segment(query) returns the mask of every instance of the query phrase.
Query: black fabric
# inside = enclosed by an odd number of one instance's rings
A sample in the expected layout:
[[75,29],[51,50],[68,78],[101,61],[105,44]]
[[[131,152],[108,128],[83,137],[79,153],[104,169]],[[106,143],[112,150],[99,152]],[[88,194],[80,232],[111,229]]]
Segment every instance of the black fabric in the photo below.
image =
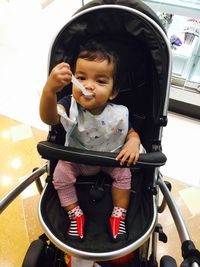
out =
[[[52,47],[52,55],[50,65],[50,69],[64,59],[73,65],[79,49],[80,44],[91,38],[99,38],[105,42],[110,43],[113,48],[120,54],[120,60],[122,61],[121,74],[122,81],[120,87],[122,91],[128,89],[139,91],[136,95],[132,95],[132,106],[136,109],[135,113],[144,114],[146,109],[151,105],[150,110],[155,122],[159,123],[159,116],[161,115],[166,95],[166,86],[168,74],[168,51],[165,42],[159,32],[151,25],[141,17],[124,10],[114,9],[115,4],[124,5],[139,10],[152,17],[161,26],[157,17],[144,3],[137,1],[114,1],[113,9],[107,8],[98,10],[94,10],[84,14],[67,24],[59,33]],[[104,4],[104,1],[93,1],[80,10],[86,10],[90,7]],[[142,101],[145,101],[146,97],[149,103],[143,104]],[[138,106],[143,106],[141,113]],[[69,87],[66,91],[70,93]]]
[[150,181],[149,174],[144,172],[143,175],[135,173],[133,181],[131,199],[128,210],[127,218],[128,240],[114,243],[109,235],[109,217],[113,209],[111,195],[111,187],[112,179],[105,174],[102,174],[106,176],[106,181],[104,185],[104,196],[101,201],[93,202],[89,192],[91,188],[95,183],[97,177],[79,177],[76,187],[80,205],[85,215],[86,221],[86,236],[82,242],[73,241],[68,239],[66,234],[68,222],[67,213],[61,208],[56,191],[54,190],[53,185],[49,183],[42,200],[42,216],[46,224],[51,232],[64,243],[70,246],[84,251],[100,253],[101,252],[107,252],[122,248],[130,244],[135,241],[145,233],[152,221],[153,215],[153,198],[151,192],[148,190]]
[[64,98],[59,99],[58,104],[60,104],[64,106],[65,108],[65,110],[68,116],[69,116],[69,109],[71,105],[71,95],[67,95],[67,96],[62,97]]
[[165,31],[163,25],[154,11],[147,5],[142,1],[140,0],[94,0],[85,5],[76,12],[77,13],[81,11],[94,6],[107,4],[110,5],[120,5],[130,7],[138,10],[144,13],[150,17]]
[[[119,54],[120,60],[119,86],[120,91],[114,103],[126,105],[129,110],[131,123],[137,127],[143,144],[147,152],[151,152],[154,142],[160,138],[160,127],[159,123],[167,97],[166,93],[168,76],[169,52],[166,44],[160,31],[151,23],[139,15],[122,8],[125,6],[138,10],[145,14],[158,24],[162,30],[162,26],[156,14],[141,1],[137,0],[94,0],[89,3],[79,10],[76,14],[60,31],[53,42],[50,53],[50,58],[49,73],[55,65],[63,61],[67,61],[73,67],[81,44],[90,39],[98,39],[106,43]],[[89,220],[86,219],[87,223],[87,236],[83,242],[76,243],[68,240],[65,235],[66,231],[67,215],[61,207],[59,201],[57,194],[51,182],[52,177],[50,177],[50,182],[44,193],[41,203],[41,210],[43,219],[50,230],[58,239],[72,247],[85,251],[100,252],[113,251],[131,244],[146,233],[149,226],[152,222],[154,214],[153,206],[154,206],[152,193],[149,189],[154,185],[153,181],[155,173],[155,168],[142,168],[139,172],[134,174],[132,189],[131,200],[128,211],[127,219],[128,231],[128,240],[114,244],[109,237],[108,228],[108,217],[112,210],[111,187],[108,182],[104,188],[105,193],[101,202],[91,202],[89,191],[94,182],[84,183],[77,183],[77,191],[80,205]],[[57,144],[64,144],[64,132],[61,124],[51,128],[53,133],[49,135],[49,140]],[[71,94],[71,84],[58,94],[58,100],[64,96]],[[52,174],[57,161],[55,159],[51,161],[50,172]],[[92,6],[101,7],[101,9],[90,10]],[[106,8],[107,3],[113,5],[113,8]],[[115,4],[123,6],[121,9],[115,8]]]
[[[92,1],[78,11],[75,18],[70,21],[61,29],[53,43],[51,50],[49,72],[57,64],[64,60],[71,64],[72,69],[79,50],[80,45],[89,39],[98,39],[110,46],[118,54],[120,59],[119,86],[120,91],[114,103],[121,104],[127,106],[129,110],[131,123],[134,127],[134,115],[136,114],[139,118],[143,118],[138,125],[143,125],[139,129],[139,133],[143,144],[147,151],[151,150],[152,144],[159,136],[160,122],[165,102],[168,101],[166,93],[167,80],[168,78],[169,52],[165,41],[157,29],[143,18],[126,10],[114,8],[116,4],[130,7],[150,16],[161,27],[158,17],[143,3],[139,1],[113,1],[113,8],[106,8],[106,1],[100,1]],[[71,94],[71,84],[58,94],[58,100],[66,95]],[[90,11],[91,6],[103,7],[104,8]],[[83,9],[85,13],[78,16]]]

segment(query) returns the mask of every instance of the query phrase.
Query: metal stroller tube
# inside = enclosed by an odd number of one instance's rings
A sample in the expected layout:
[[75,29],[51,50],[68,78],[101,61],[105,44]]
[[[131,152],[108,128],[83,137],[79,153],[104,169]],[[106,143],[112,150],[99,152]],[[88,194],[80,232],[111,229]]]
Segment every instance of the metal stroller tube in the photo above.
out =
[[170,194],[170,192],[167,186],[163,180],[161,176],[161,174],[159,174],[158,180],[158,184],[166,200],[167,204],[169,208],[173,218],[176,225],[177,229],[181,242],[183,242],[187,240],[190,240],[190,237],[184,222],[182,217],[179,211],[175,202],[172,198]]
[[23,181],[18,185],[3,198],[0,203],[0,212],[1,214],[11,202],[25,189],[33,182],[39,178],[42,175],[46,172],[47,172],[47,164],[44,165],[44,166],[34,171],[32,174],[25,178],[25,180]]
[[[173,218],[182,244],[186,241],[190,240],[190,237],[185,224],[181,215],[174,200],[173,199],[170,194],[170,191],[164,181],[163,181],[161,173],[160,173],[158,177],[158,184],[162,193],[163,193],[165,199],[170,210],[171,214]],[[199,267],[199,264],[196,262],[194,262],[189,266],[194,267]],[[183,266],[187,266],[185,265],[183,265]],[[182,263],[181,265],[182,267]]]

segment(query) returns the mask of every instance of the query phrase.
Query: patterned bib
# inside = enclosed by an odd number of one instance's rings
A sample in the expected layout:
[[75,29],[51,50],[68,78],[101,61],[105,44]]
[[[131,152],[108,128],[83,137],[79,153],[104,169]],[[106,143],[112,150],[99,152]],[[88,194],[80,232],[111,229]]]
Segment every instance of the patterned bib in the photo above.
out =
[[71,104],[69,112],[69,118],[63,110],[58,107],[58,113],[61,117],[61,122],[66,132],[65,146],[84,149],[89,150],[97,151],[118,152],[123,145],[126,139],[128,131],[128,110],[125,106],[108,103],[100,115],[93,115],[87,110],[78,105],[73,97],[71,99]]

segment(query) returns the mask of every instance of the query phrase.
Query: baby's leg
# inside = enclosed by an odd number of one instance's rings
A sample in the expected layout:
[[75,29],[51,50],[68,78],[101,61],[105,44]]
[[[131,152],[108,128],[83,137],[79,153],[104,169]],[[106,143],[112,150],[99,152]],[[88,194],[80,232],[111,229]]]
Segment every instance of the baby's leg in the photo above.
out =
[[[131,178],[131,173],[129,168],[113,168],[111,169],[110,170],[110,174],[114,180],[112,185],[112,189],[113,209],[110,219],[110,224],[113,238],[116,240],[121,240],[126,238],[126,233],[125,220],[130,198]],[[109,169],[107,169],[106,172],[109,172]]]
[[74,163],[60,160],[55,168],[53,182],[54,186],[57,191],[60,201],[62,207],[67,211],[68,211],[76,207],[78,203],[78,200],[75,187],[76,178],[80,173],[78,165]]
[[69,219],[70,219],[70,224],[67,232],[69,237],[78,238],[83,238],[84,234],[84,217],[83,213],[78,204],[78,200],[76,191],[75,186],[76,178],[80,173],[79,169],[79,165],[75,163],[64,161],[59,161],[55,169],[53,182],[54,186],[57,191],[60,201],[62,207],[67,211]]
[[110,174],[114,181],[113,180],[112,187],[112,193],[113,205],[119,207],[126,209],[128,208],[130,198],[131,178],[131,172],[129,168],[106,168],[106,172]]
[[122,189],[118,188],[113,185],[112,186],[112,194],[113,206],[120,207],[126,209],[128,208],[130,197],[130,189]]
[[68,235],[74,238],[84,238],[84,228],[85,222],[84,215],[80,207],[79,207],[77,195],[75,185],[76,177],[80,175],[87,176],[96,174],[100,169],[99,167],[91,166],[64,161],[59,161],[54,172],[54,178],[53,183],[56,190],[57,190],[61,205],[67,212],[70,220],[70,225],[68,229]]

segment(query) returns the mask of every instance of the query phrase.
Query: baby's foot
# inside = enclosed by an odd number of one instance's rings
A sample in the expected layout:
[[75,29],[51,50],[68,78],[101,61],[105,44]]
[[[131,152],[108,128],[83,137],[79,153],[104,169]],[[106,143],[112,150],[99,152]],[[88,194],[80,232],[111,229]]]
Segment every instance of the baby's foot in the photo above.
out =
[[117,241],[120,240],[125,240],[127,237],[125,222],[126,212],[127,212],[126,209],[118,207],[114,207],[113,210],[113,211],[110,217],[110,223],[111,231],[113,239]]
[[76,206],[76,207],[69,211],[68,210],[68,214],[70,221],[70,225],[67,232],[70,237],[81,239],[84,237],[84,228],[85,222],[84,215],[82,211],[79,206]]

